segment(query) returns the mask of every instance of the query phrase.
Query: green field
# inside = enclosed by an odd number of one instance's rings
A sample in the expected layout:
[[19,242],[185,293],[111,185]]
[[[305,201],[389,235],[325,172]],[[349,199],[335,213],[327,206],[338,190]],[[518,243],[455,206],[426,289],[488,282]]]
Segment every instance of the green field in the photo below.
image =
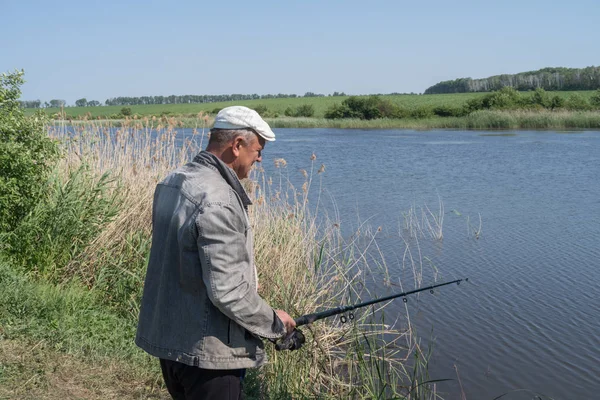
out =
[[[343,102],[348,96],[337,96],[335,97],[322,97],[267,99],[196,104],[137,105],[127,107],[131,108],[132,113],[140,116],[161,115],[186,116],[194,116],[200,112],[210,113],[214,110],[233,105],[243,105],[251,108],[261,105],[266,106],[270,113],[276,113],[283,117],[286,108],[290,107],[294,108],[306,104],[312,104],[315,110],[314,118],[323,118],[325,111],[334,104]],[[484,96],[489,93],[460,93],[458,94],[411,95],[387,95],[381,97],[407,109],[412,109],[423,106],[461,106],[469,100]],[[100,107],[65,107],[66,115],[76,118],[85,116],[88,112],[91,117],[109,117],[120,113],[123,106],[102,106]],[[594,91],[561,91],[557,92],[549,92],[549,94],[566,98],[576,93],[588,100],[595,92]],[[61,109],[55,108],[49,108],[44,110],[48,114],[58,113]],[[33,114],[35,110],[27,109],[26,114]]]

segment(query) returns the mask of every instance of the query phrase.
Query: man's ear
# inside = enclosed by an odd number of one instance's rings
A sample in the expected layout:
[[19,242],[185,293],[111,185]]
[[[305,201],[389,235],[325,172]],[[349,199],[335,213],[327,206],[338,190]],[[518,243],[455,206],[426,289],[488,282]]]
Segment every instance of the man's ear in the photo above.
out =
[[232,143],[232,151],[235,157],[238,157],[239,155],[240,148],[244,145],[243,138],[240,136],[239,136],[235,138]]

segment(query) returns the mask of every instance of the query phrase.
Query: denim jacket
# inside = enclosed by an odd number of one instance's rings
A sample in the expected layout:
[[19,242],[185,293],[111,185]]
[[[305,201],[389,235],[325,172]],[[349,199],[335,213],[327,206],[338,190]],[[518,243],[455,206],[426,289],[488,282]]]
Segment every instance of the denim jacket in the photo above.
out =
[[151,355],[206,369],[237,369],[261,366],[267,359],[261,338],[279,338],[286,332],[283,324],[274,311],[257,293],[256,274],[253,256],[253,238],[246,208],[252,203],[233,170],[211,153],[202,151],[189,163],[171,173],[155,190],[153,208],[153,239],[145,282],[135,343]]

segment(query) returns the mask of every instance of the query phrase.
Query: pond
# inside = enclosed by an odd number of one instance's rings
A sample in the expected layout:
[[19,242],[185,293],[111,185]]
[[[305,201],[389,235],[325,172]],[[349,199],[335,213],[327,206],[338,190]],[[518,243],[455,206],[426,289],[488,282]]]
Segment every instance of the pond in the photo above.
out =
[[[437,385],[445,399],[461,398],[462,391],[468,399],[494,398],[505,393],[509,399],[531,399],[536,394],[557,398],[595,398],[600,390],[600,210],[600,132],[590,131],[567,132],[525,131],[498,132],[310,129],[276,129],[277,141],[266,146],[262,164],[268,174],[277,174],[273,159],[285,158],[289,176],[301,178],[299,169],[310,169],[310,155],[316,154],[315,168],[325,165],[320,195],[333,200],[342,225],[355,229],[362,223],[381,228],[378,243],[393,278],[400,278],[405,246],[398,236],[406,233],[403,216],[412,210],[418,218],[425,212],[443,218],[440,238],[430,237],[421,239],[421,261],[425,266],[424,283],[438,271],[438,281],[469,277],[471,284],[441,288],[432,296],[428,294],[407,303],[420,337],[434,345],[430,368],[431,379],[454,379]],[[386,313],[404,312],[404,303],[397,301],[387,306]]]

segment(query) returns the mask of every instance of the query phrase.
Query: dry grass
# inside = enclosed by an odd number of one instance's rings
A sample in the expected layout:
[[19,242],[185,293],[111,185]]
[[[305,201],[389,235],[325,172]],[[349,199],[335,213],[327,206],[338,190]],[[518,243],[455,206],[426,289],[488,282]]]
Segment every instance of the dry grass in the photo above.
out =
[[0,399],[42,399],[46,400],[67,399],[170,399],[165,390],[159,389],[154,377],[142,376],[132,373],[129,365],[109,360],[102,362],[85,362],[81,358],[55,351],[43,341],[31,343],[21,340],[0,340]]
[[[274,307],[283,309],[295,316],[376,297],[368,291],[369,279],[390,283],[385,260],[377,247],[376,237],[379,230],[372,231],[366,225],[349,238],[341,235],[340,222],[317,216],[320,199],[314,205],[308,203],[311,187],[321,184],[320,176],[325,170],[312,154],[312,170],[302,172],[306,180],[300,189],[291,186],[285,176],[286,160],[277,160],[281,172],[278,184],[258,172],[254,182],[247,183],[255,202],[251,214],[255,237],[255,255],[259,273],[261,295]],[[151,228],[151,210],[154,187],[169,171],[187,162],[202,146],[205,118],[200,116],[194,136],[188,141],[181,141],[180,124],[176,119],[152,120],[129,120],[120,128],[95,125],[78,125],[74,136],[54,127],[53,135],[63,139],[68,154],[62,166],[66,172],[84,162],[99,174],[109,171],[119,179],[122,203],[119,214],[78,258],[69,263],[65,278],[78,277],[92,289],[102,292],[110,304],[137,318]],[[384,305],[358,311],[351,323],[341,324],[338,318],[316,323],[306,329],[307,343],[302,351],[276,353],[269,347],[271,362],[259,372],[258,381],[262,396],[293,398],[377,398],[381,397],[418,398],[435,398],[435,385],[424,384],[427,377],[427,358],[413,335],[408,313],[388,322],[381,311]],[[420,260],[410,259],[413,272]],[[421,285],[422,269],[414,284]],[[374,253],[380,260],[372,262]]]

